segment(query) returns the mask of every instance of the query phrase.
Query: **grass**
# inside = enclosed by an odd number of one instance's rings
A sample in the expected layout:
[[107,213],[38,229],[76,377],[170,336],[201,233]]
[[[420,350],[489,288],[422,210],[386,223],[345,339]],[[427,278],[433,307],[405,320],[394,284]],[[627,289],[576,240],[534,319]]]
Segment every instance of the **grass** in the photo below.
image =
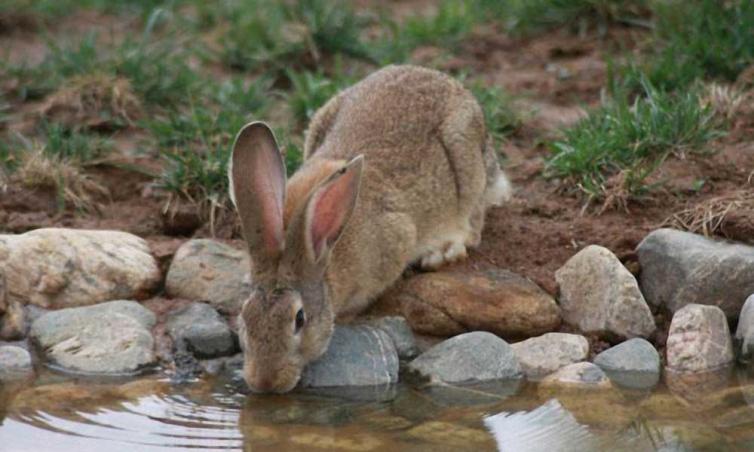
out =
[[487,131],[496,143],[496,146],[507,136],[514,132],[521,124],[522,117],[514,110],[512,103],[512,97],[499,86],[488,87],[481,83],[474,83],[469,87],[480,104],[484,113]]
[[686,152],[698,152],[706,142],[720,136],[720,123],[710,107],[702,105],[698,94],[694,90],[676,94],[659,90],[645,79],[641,83],[645,94],[630,102],[629,96],[618,96],[609,101],[571,128],[565,130],[563,139],[551,143],[552,156],[547,163],[547,173],[573,182],[590,197],[600,199],[609,198],[617,193],[620,198],[645,194],[649,188],[646,183],[648,178],[670,154],[682,154]]
[[287,96],[289,106],[294,117],[300,125],[305,125],[312,117],[317,110],[342,89],[352,84],[355,81],[345,76],[330,78],[320,72],[302,71],[303,72],[287,71],[286,73],[291,84],[291,88]]
[[632,73],[643,73],[657,89],[670,90],[684,89],[700,79],[712,79],[731,82],[745,69],[754,63],[754,1],[737,1],[723,2],[715,0],[699,0],[691,2],[672,1],[652,1],[654,16],[654,31],[651,44],[639,61],[633,61],[622,69],[625,77],[632,78]]
[[163,116],[144,122],[144,126],[149,130],[167,164],[158,184],[167,191],[180,195],[203,208],[213,208],[227,205],[227,181],[226,168],[234,136],[243,125],[252,120],[260,119],[269,104],[268,92],[271,88],[269,79],[262,78],[252,82],[246,82],[240,79],[233,79],[213,85],[210,98],[191,98],[189,109],[175,110]]
[[634,22],[647,15],[649,0],[506,0],[502,1],[489,0],[482,3],[487,11],[504,22],[507,29],[520,33],[527,33],[538,32],[560,26],[568,25],[583,29],[593,23],[603,27],[612,22]]
[[316,67],[326,56],[342,54],[360,58],[369,58],[368,51],[361,39],[362,20],[356,15],[348,2],[341,0],[295,0],[289,3],[271,0],[250,0],[245,2],[233,2],[222,14],[229,22],[229,27],[221,39],[222,51],[222,61],[231,68],[266,73],[279,72],[292,66]]
[[89,34],[74,45],[62,45],[50,40],[48,44],[49,54],[40,64],[32,67],[23,65],[15,66],[6,64],[3,72],[18,81],[18,86],[15,90],[16,96],[21,100],[31,100],[41,98],[57,89],[69,79],[96,73],[128,80],[134,91],[145,103],[163,106],[174,106],[184,102],[188,92],[200,86],[200,78],[186,63],[188,56],[182,45],[169,39],[151,40],[146,32],[142,39],[129,39],[115,46],[104,49],[97,46],[97,34]]

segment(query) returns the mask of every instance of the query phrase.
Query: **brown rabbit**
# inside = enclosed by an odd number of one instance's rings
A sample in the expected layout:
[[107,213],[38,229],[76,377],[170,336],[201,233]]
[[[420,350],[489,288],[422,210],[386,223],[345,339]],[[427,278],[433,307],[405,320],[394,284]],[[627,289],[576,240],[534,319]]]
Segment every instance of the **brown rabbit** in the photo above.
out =
[[336,320],[349,317],[363,310],[375,297],[397,280],[412,261],[429,268],[466,257],[466,247],[478,245],[486,207],[506,200],[511,189],[487,141],[483,114],[475,98],[459,82],[437,71],[411,66],[387,66],[337,95],[314,115],[305,141],[303,166],[287,182],[284,164],[271,129],[259,122],[248,124],[237,135],[229,168],[230,190],[240,216],[251,256],[253,292],[243,304],[238,328],[245,355],[244,378],[255,391],[287,392],[297,384],[304,366],[325,352]]

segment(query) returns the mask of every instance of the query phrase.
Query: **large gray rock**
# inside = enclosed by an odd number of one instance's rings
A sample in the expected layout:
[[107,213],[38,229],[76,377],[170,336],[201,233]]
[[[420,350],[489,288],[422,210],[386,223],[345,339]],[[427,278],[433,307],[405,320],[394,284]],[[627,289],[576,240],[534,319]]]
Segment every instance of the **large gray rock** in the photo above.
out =
[[648,337],[655,329],[655,323],[651,312],[639,289],[636,279],[622,264],[612,252],[601,246],[592,245],[585,248],[569,259],[555,274],[560,292],[560,304],[564,321],[576,326],[583,332],[607,332],[623,337]]
[[601,368],[592,363],[586,362],[579,362],[564,367],[546,377],[541,384],[546,387],[549,386],[564,386],[582,388],[611,388],[610,380]]
[[672,319],[666,346],[667,364],[669,369],[676,372],[693,372],[710,371],[731,364],[734,360],[731,338],[726,317],[722,310],[716,306],[690,304],[676,311]]
[[393,343],[388,334],[379,329],[364,325],[356,326],[339,325],[335,327],[328,349],[322,357],[307,366],[302,375],[300,386],[305,387],[365,386],[392,384],[398,382],[399,359]]
[[371,325],[384,331],[390,336],[401,359],[411,359],[417,356],[420,351],[416,343],[414,336],[408,323],[404,317],[398,316],[390,316],[377,319],[370,322]]
[[656,385],[659,380],[661,369],[660,357],[653,345],[644,339],[634,338],[610,348],[597,355],[593,362],[604,370],[612,381],[622,386],[638,389],[650,388]]
[[69,308],[50,312],[43,315],[32,324],[30,334],[52,364],[68,371],[92,374],[110,374],[114,375],[133,374],[155,363],[154,342],[151,331],[156,321],[154,314],[137,302],[131,301],[119,300],[86,307]]
[[27,378],[33,375],[32,359],[28,351],[21,347],[10,345],[5,346],[0,346],[0,382]]
[[223,312],[230,313],[238,312],[241,302],[250,295],[251,287],[251,277],[248,254],[222,243],[206,239],[197,239],[186,242],[178,249],[169,268],[166,280],[166,291],[170,297],[208,302]]
[[668,229],[659,229],[648,235],[639,245],[637,249],[640,264],[642,269],[640,279],[642,289],[647,301],[656,306],[664,306],[673,313],[689,303],[719,306],[730,320],[739,315],[746,297],[754,293],[754,247],[712,240],[696,234]]
[[185,347],[192,352],[199,358],[213,358],[233,354],[236,350],[236,341],[231,330],[228,325],[215,309],[204,303],[192,303],[169,314],[167,324],[167,330],[178,348]]
[[418,274],[402,281],[385,295],[393,303],[400,305],[403,313],[414,331],[418,333],[437,336],[451,336],[470,331],[488,331],[505,338],[518,338],[534,336],[558,329],[561,323],[560,310],[554,299],[533,282],[517,274],[501,269],[491,269],[472,273],[452,270]]
[[419,373],[435,382],[456,383],[467,383],[501,379],[517,378],[521,376],[521,369],[511,346],[502,339],[490,333],[484,332],[470,332],[453,337],[434,346],[419,356],[408,365],[411,370]]
[[0,235],[0,268],[4,269],[7,303],[33,304],[45,308],[56,309],[93,304],[111,300],[147,298],[159,285],[161,277],[157,262],[151,254],[147,242],[138,237],[124,232],[50,228],[36,230],[18,235]]
[[589,352],[589,344],[586,338],[579,335],[563,333],[547,333],[547,334],[520,342],[512,344],[512,348],[518,360],[525,375],[529,378],[537,379],[556,371],[561,368],[574,363],[586,360]]
[[738,352],[739,358],[742,362],[746,362],[750,361],[754,352],[754,295],[750,295],[745,302],[740,314],[735,335],[736,345]]

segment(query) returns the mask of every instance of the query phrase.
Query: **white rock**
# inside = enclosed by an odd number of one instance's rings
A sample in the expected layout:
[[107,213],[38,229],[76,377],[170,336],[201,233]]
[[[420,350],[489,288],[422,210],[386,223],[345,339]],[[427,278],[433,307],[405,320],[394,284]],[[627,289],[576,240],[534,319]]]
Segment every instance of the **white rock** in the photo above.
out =
[[4,269],[8,303],[32,304],[45,308],[56,309],[94,304],[109,300],[146,298],[159,285],[161,277],[157,262],[151,254],[147,242],[134,235],[117,231],[76,230],[56,228],[34,230],[20,235],[0,235],[0,268]]
[[528,339],[524,341],[512,344],[513,351],[517,358],[525,375],[529,378],[537,379],[543,377],[568,365],[585,360],[588,356],[589,350],[589,344],[586,338],[579,335],[563,333],[548,333],[541,336]]
[[656,328],[652,314],[640,291],[635,277],[626,269],[612,252],[601,246],[592,245],[585,248],[568,260],[555,274],[560,291],[560,302],[563,318],[566,322],[576,326],[583,332],[608,332],[625,338],[640,337],[647,337],[653,333]]
[[733,362],[733,355],[732,342],[726,317],[723,311],[716,306],[689,304],[676,311],[671,322],[666,348],[668,369],[677,372],[697,372],[713,370],[727,365]]

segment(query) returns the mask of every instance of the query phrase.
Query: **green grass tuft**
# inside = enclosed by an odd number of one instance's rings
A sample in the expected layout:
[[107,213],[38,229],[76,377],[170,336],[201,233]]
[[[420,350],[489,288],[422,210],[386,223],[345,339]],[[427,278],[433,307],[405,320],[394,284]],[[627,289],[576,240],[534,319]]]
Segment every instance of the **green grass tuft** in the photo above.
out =
[[484,113],[487,130],[490,135],[497,144],[505,137],[514,132],[521,124],[522,117],[512,108],[512,97],[501,88],[496,86],[488,87],[480,83],[475,83],[470,86],[472,92],[480,104]]
[[348,2],[340,0],[296,0],[288,3],[270,0],[250,0],[242,3],[233,3],[222,14],[229,22],[229,28],[222,38],[222,61],[231,68],[266,73],[278,72],[292,66],[315,66],[327,55],[346,55],[362,58],[369,57],[367,49],[360,38],[363,20],[356,15]]
[[288,102],[291,110],[296,120],[302,125],[306,124],[312,117],[318,109],[324,105],[327,101],[341,90],[351,84],[353,81],[345,77],[334,78],[330,78],[320,72],[302,71],[304,72],[287,71],[287,76],[291,83],[291,87],[290,91],[287,95]]
[[623,71],[625,77],[632,78],[632,73],[645,73],[651,83],[659,89],[667,90],[684,89],[699,79],[718,79],[730,82],[735,80],[739,73],[754,63],[754,1],[735,1],[701,0],[690,2],[672,1],[652,2],[655,19],[653,40],[648,53],[642,60],[631,62]]
[[670,153],[696,152],[708,141],[720,136],[719,123],[710,109],[702,106],[698,94],[693,91],[675,94],[659,90],[644,79],[643,84],[644,95],[631,102],[626,95],[616,97],[564,132],[564,138],[551,144],[552,156],[547,163],[546,174],[575,181],[580,189],[592,197],[603,198],[608,188],[607,183],[609,178],[622,172],[625,179],[623,188],[629,195],[637,195],[646,190],[646,180]]

